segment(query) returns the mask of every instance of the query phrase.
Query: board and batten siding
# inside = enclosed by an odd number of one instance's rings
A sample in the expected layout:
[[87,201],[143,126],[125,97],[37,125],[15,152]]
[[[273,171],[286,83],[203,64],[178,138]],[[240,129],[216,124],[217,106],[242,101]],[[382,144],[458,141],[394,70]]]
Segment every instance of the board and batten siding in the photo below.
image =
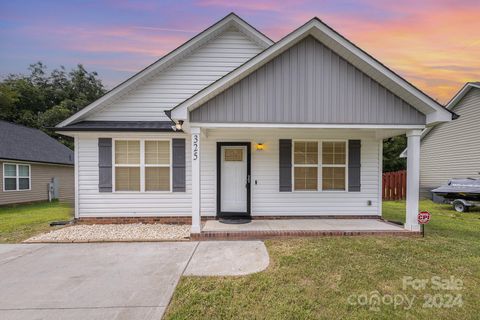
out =
[[[234,129],[217,129],[208,131],[208,138],[201,138],[201,215],[210,216],[216,215],[216,143],[223,141],[252,142],[251,165],[251,216],[300,215],[381,215],[379,203],[379,177],[381,173],[381,165],[379,165],[379,141],[375,139],[374,134],[369,135],[360,131],[334,130],[270,129],[250,129],[246,130]],[[279,192],[279,139],[291,139],[295,140],[308,139],[326,140],[331,139],[354,139],[361,140],[361,192],[340,192],[336,191],[304,192]],[[260,151],[255,150],[256,143],[264,143],[264,150]],[[372,206],[367,205],[368,200],[372,201]]]
[[[325,130],[295,130],[285,129],[265,130],[217,129],[208,131],[208,137],[201,137],[201,216],[216,216],[216,143],[222,141],[252,141],[252,180],[251,201],[252,215],[376,215],[380,215],[379,196],[379,178],[381,169],[379,157],[379,141],[375,139],[374,134],[368,134],[363,131]],[[279,139],[361,139],[361,192],[279,192]],[[79,153],[79,217],[150,216],[191,216],[191,136],[178,133],[174,134],[138,135],[125,134],[108,135],[113,138],[147,138],[151,139],[170,137],[186,138],[186,192],[143,193],[133,192],[105,193],[98,192],[98,136],[83,136],[78,137]],[[264,143],[265,151],[255,151],[255,145],[258,141]],[[371,207],[366,203],[372,201]]]
[[480,89],[472,88],[458,103],[452,110],[461,117],[453,121],[440,124],[433,128],[423,139],[421,143],[421,155],[420,160],[421,164],[420,175],[420,191],[422,197],[431,197],[430,190],[438,187],[443,184],[447,183],[449,179],[456,178],[480,178]]
[[165,121],[169,120],[163,112],[169,110],[218,79],[242,64],[263,50],[260,46],[236,29],[230,28],[194,51],[187,56],[168,67],[149,79],[145,79],[137,86],[116,100],[89,116],[84,120],[121,121]]
[[[73,203],[74,201],[74,166],[63,165],[45,164],[23,162],[9,161],[0,161],[0,205],[13,204],[28,202],[44,201],[48,199],[48,185],[52,180],[53,177],[57,177],[59,182],[59,201]],[[29,164],[31,169],[31,190],[13,191],[3,191],[3,185],[4,181],[3,176],[3,163],[22,164]]]
[[[154,216],[191,216],[191,167],[189,154],[191,149],[189,136],[181,133],[169,134],[164,133],[156,134],[136,134],[132,133],[120,134],[112,134],[90,135],[80,135],[78,138],[78,146],[79,150],[78,157],[78,180],[79,188],[78,193],[79,199],[78,203],[79,217],[111,217]],[[99,192],[98,138],[129,139],[156,139],[185,138],[187,155],[186,162],[186,192]]]
[[254,72],[191,112],[191,122],[226,122],[279,123],[360,124],[392,124],[425,125],[426,117],[414,108],[312,37],[307,37]]

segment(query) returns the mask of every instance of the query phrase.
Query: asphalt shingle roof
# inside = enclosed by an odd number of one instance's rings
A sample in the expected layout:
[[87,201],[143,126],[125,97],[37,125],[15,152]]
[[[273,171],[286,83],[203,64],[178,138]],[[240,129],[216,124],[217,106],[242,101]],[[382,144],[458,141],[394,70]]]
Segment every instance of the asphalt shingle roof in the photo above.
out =
[[18,160],[49,163],[74,165],[74,154],[72,150],[60,143],[43,132],[39,130],[3,121],[0,120],[0,159]]
[[172,128],[173,123],[170,121],[84,121],[68,125],[65,127],[56,128],[57,131],[143,131],[147,132],[164,131],[174,131]]

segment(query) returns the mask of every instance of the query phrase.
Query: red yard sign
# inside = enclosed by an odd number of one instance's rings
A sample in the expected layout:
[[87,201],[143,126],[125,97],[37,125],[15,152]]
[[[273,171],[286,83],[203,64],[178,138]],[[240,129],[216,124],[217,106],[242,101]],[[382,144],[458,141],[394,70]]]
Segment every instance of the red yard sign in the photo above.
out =
[[430,221],[431,215],[428,211],[421,211],[418,215],[418,220],[419,224],[426,224]]

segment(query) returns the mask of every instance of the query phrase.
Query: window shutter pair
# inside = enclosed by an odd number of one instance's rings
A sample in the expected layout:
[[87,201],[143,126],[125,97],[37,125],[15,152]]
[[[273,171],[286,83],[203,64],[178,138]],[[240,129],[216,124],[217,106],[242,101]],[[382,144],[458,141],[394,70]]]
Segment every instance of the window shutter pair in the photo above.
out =
[[[279,139],[279,192],[292,192],[292,140],[286,139]],[[359,192],[361,189],[361,160],[360,156],[361,152],[361,140],[348,140],[348,192]]]
[[[112,138],[98,138],[98,148],[99,180],[99,192],[112,192],[112,165],[113,161],[112,156]],[[172,139],[172,188],[173,192],[185,192],[186,188],[186,170],[185,139]]]

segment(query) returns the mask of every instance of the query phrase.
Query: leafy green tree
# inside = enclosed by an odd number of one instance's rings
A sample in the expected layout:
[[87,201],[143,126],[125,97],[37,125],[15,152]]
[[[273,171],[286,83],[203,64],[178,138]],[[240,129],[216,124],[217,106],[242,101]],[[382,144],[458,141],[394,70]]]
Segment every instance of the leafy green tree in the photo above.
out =
[[404,149],[406,148],[407,144],[407,139],[405,135],[400,135],[402,136],[398,136],[384,140],[383,145],[383,172],[388,172],[402,170],[406,169],[406,158],[400,158],[399,156]]
[[29,74],[10,74],[0,82],[0,119],[40,129],[68,146],[72,145],[71,140],[55,133],[53,127],[100,97],[105,93],[105,89],[96,72],[88,72],[81,64],[67,72],[63,66],[48,73],[48,67],[41,62],[38,62],[29,66]]

